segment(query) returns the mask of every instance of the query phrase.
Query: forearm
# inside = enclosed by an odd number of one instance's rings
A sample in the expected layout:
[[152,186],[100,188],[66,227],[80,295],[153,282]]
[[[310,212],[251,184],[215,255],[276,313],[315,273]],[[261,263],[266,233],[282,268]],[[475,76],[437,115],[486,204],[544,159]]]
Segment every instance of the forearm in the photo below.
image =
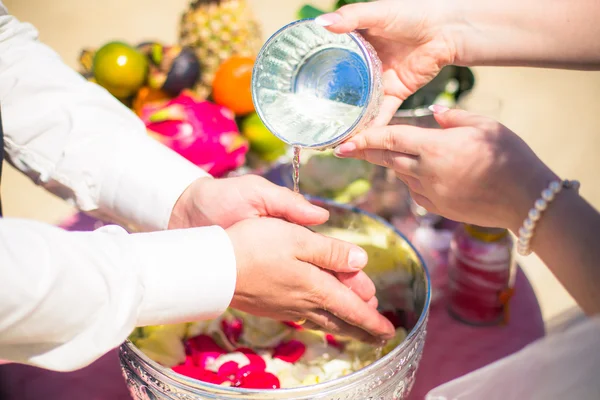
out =
[[[532,249],[542,260],[588,315],[600,314],[600,214],[573,189],[563,189],[547,207],[537,224],[530,245]],[[541,196],[541,191],[548,186],[550,180],[538,180],[538,184],[531,184],[524,190],[519,213],[521,217],[513,223],[512,230],[516,233],[525,218],[529,209],[533,207],[534,202]],[[553,173],[547,176],[552,177]]]
[[572,190],[563,190],[549,206],[538,226],[532,244],[534,250],[587,314],[600,314],[600,214],[588,203]]
[[216,316],[224,311],[232,298],[236,280],[236,267],[230,241],[225,231],[217,227],[128,235],[122,228],[110,226],[94,232],[66,232],[54,227],[30,221],[0,218],[0,339],[0,359],[29,364],[55,370],[71,370],[85,366],[124,341],[135,326],[187,322]]
[[594,0],[575,0],[571,1],[557,0],[509,0],[502,2],[487,0],[478,1],[468,0],[457,0],[449,4],[451,8],[452,22],[448,24],[448,35],[456,46],[456,57],[455,64],[467,66],[524,66],[591,70],[600,69],[600,26],[597,22],[600,17],[600,3]]
[[140,230],[153,230],[166,229],[174,205],[187,186],[197,178],[208,174],[148,136],[144,125],[140,119],[101,87],[85,81],[80,75],[65,65],[55,52],[37,40],[37,32],[31,25],[19,22],[13,16],[5,15],[0,3],[0,98],[2,105],[7,159],[36,182],[58,195],[73,202],[81,209],[121,223],[128,223]]

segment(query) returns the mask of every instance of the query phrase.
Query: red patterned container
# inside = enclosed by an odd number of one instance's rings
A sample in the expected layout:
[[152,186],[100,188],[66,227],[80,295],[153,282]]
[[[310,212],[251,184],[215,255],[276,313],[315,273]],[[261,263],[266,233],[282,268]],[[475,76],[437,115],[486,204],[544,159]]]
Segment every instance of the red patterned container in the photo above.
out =
[[516,266],[513,254],[513,241],[507,230],[494,228],[484,228],[471,225],[460,225],[455,232],[451,245],[448,269],[449,278],[448,287],[448,309],[452,316],[466,323],[476,325],[493,325],[505,322],[508,315],[508,301],[512,294]]

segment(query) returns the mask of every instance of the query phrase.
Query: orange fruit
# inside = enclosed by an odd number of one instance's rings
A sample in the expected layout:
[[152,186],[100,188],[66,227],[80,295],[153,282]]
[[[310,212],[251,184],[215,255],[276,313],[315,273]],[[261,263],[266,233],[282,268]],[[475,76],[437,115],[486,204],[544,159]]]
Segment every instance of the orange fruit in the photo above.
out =
[[146,104],[158,102],[163,101],[170,99],[170,96],[160,90],[144,86],[137,93],[133,103],[132,107],[135,113],[140,116],[143,108]]
[[252,100],[251,85],[252,71],[255,59],[248,57],[233,56],[220,65],[215,75],[212,90],[213,88],[212,97],[215,102],[230,109],[237,115],[245,115],[254,111],[254,105]]

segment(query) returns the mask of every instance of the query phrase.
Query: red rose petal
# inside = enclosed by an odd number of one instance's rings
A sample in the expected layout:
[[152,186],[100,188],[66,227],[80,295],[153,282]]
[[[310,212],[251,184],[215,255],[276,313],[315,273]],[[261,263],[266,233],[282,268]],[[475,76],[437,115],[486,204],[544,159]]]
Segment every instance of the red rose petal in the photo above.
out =
[[263,358],[259,355],[253,350],[249,348],[242,347],[235,350],[236,352],[240,352],[246,355],[251,365],[253,370],[266,370],[266,364]]
[[236,318],[231,320],[227,320],[223,319],[221,322],[221,327],[223,332],[229,341],[234,344],[238,343],[241,336],[243,332],[243,322],[240,318]]
[[343,350],[343,344],[338,341],[332,334],[326,334],[326,340],[328,344],[329,345],[336,348],[340,350]]
[[208,362],[215,361],[220,355],[228,353],[227,351],[221,348],[210,336],[204,335],[200,335],[189,339],[186,343],[186,347],[192,358],[195,365],[204,368]]
[[292,340],[288,342],[281,342],[274,350],[273,358],[278,358],[285,361],[292,363],[296,362],[302,357],[306,350],[306,346],[301,342],[297,340]]
[[228,380],[219,376],[215,373],[204,369],[199,367],[182,365],[179,365],[172,368],[173,371],[179,374],[198,380],[215,384],[220,384]]
[[399,315],[396,313],[392,311],[385,311],[381,314],[386,318],[392,323],[395,328],[398,328],[403,326],[402,321]]
[[278,378],[274,375],[270,373],[263,371],[259,371],[248,374],[233,384],[235,386],[250,389],[276,389],[280,388],[280,383]]
[[302,330],[303,328],[302,326],[294,322],[290,321],[285,321],[284,324],[296,330]]
[[213,338],[207,335],[200,335],[189,339],[186,342],[191,351],[215,352],[223,354],[227,352],[222,348],[215,342]]
[[234,361],[229,361],[222,364],[217,373],[220,377],[224,377],[229,378],[235,377],[239,369],[239,368],[238,364]]

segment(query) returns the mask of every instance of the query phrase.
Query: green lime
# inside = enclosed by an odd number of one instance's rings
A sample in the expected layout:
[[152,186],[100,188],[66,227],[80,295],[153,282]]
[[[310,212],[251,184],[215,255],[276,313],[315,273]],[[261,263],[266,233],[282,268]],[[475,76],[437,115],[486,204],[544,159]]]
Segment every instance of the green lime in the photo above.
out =
[[95,79],[97,83],[105,88],[116,97],[120,99],[128,98],[134,94],[143,86],[146,81],[148,73],[148,58],[135,48],[125,43],[119,42],[112,42],[103,46],[95,53],[92,68]]
[[242,133],[247,139],[249,141],[251,150],[259,156],[263,161],[273,161],[284,154],[286,150],[286,144],[271,133],[268,129],[262,122],[256,113],[252,113],[242,121],[241,126]]

